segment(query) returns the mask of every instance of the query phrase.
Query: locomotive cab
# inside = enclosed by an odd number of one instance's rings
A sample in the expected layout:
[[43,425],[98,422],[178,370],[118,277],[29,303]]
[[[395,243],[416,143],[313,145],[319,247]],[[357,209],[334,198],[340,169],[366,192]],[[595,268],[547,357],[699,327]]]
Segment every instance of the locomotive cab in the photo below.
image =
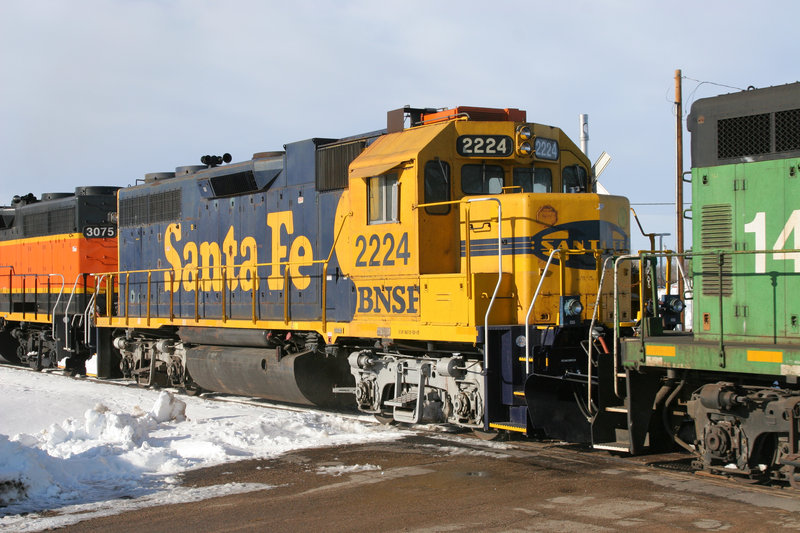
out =
[[[552,350],[567,334],[580,337],[597,304],[597,318],[609,324],[612,316],[611,283],[598,291],[602,258],[628,248],[628,204],[624,198],[593,194],[588,160],[559,128],[526,122],[524,111],[462,107],[437,113],[419,113],[419,124],[378,138],[350,166],[350,186],[338,208],[349,242],[336,248],[344,274],[353,278],[359,298],[349,334],[382,338],[385,345],[413,345],[418,337],[428,342],[411,352],[381,356],[367,351],[351,359],[361,410],[414,422],[423,420],[425,390],[432,406],[427,415],[466,426],[532,432],[524,397],[525,382],[533,373],[532,368],[561,380],[565,372],[586,372],[586,359],[576,352]],[[429,362],[455,353],[471,378],[461,376],[435,384]],[[629,316],[628,298],[621,297],[621,312]],[[506,398],[486,408],[485,398]]]

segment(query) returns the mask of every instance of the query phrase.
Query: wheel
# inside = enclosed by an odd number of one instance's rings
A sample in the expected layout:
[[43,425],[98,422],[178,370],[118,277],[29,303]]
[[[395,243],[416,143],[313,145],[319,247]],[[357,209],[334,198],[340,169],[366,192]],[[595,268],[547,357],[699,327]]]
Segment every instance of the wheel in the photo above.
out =
[[0,363],[5,362],[13,364],[19,364],[21,361],[18,353],[19,345],[16,339],[13,338],[8,331],[0,331]]
[[188,396],[196,396],[206,391],[196,384],[196,383],[189,379],[187,383],[182,387],[183,392]]
[[477,429],[473,429],[473,435],[477,437],[478,439],[486,441],[495,441],[507,439],[507,435],[505,433],[497,431],[486,431]]
[[42,370],[43,367],[41,355],[37,354],[38,355],[29,356],[28,363],[30,368],[37,372]]
[[797,473],[797,467],[791,466],[788,473],[788,479],[791,487],[796,490],[800,490],[800,474]]
[[391,414],[387,414],[382,413],[378,414],[373,414],[374,418],[382,425],[394,425],[396,422]]

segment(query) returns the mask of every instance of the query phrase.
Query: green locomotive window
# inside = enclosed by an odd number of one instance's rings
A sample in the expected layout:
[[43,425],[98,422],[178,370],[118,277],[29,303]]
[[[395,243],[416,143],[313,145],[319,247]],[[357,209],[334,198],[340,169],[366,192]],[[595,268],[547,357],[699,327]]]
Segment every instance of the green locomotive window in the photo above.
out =
[[[424,183],[424,203],[446,202],[450,200],[450,165],[446,162],[437,159],[426,162],[425,166]],[[448,214],[450,211],[450,205],[445,205],[441,206],[425,207],[426,214]]]
[[513,169],[513,185],[521,187],[523,192],[530,193],[548,193],[552,192],[552,174],[550,168],[533,168],[519,167]]
[[503,168],[497,165],[475,164],[462,165],[461,176],[461,187],[464,194],[472,195],[477,194],[501,194],[504,183],[504,173]]
[[388,174],[369,178],[368,183],[368,220],[369,224],[374,224],[394,222],[398,222],[398,197],[399,195],[397,174]]
[[570,165],[572,166],[565,167],[562,172],[562,190],[566,193],[572,193],[587,192],[587,173],[585,169],[578,165]]

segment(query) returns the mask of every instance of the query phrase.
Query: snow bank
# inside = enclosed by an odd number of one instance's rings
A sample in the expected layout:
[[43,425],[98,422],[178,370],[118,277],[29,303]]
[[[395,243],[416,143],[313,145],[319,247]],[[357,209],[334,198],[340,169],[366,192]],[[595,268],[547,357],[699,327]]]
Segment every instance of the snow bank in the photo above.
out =
[[69,419],[61,424],[54,424],[37,435],[20,434],[11,439],[0,434],[0,506],[6,507],[8,511],[28,511],[87,500],[103,500],[120,491],[138,493],[140,489],[139,480],[146,471],[178,471],[177,466],[169,461],[169,457],[147,442],[152,432],[165,422],[184,420],[185,403],[166,391],[161,391],[150,413],[112,413],[101,403],[86,411],[82,420]]
[[[176,398],[171,392],[118,386],[0,367],[0,390],[6,391],[0,418],[0,530],[29,531],[71,523],[97,515],[98,504],[105,514],[122,511],[170,494],[182,502],[216,496],[215,490],[194,491],[179,486],[181,471],[243,459],[273,457],[294,449],[393,439],[408,433],[331,414],[311,411],[297,411],[234,403],[217,402],[195,397]],[[263,490],[264,486],[221,486],[218,492],[252,490]],[[60,510],[59,517],[13,516],[45,510]],[[42,420],[53,420],[52,409],[60,414],[73,413],[60,421],[43,426]]]

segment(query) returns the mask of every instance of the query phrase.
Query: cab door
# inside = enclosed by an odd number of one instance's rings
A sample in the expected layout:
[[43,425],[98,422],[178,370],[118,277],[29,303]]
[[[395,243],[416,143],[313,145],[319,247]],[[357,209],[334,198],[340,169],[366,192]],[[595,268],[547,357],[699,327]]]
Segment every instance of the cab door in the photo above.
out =
[[[460,256],[461,248],[459,226],[459,204],[429,205],[419,209],[419,244],[420,274],[458,273],[460,269]],[[435,157],[424,162],[419,177],[419,204],[432,204],[451,201],[452,195],[452,167],[446,160]]]

